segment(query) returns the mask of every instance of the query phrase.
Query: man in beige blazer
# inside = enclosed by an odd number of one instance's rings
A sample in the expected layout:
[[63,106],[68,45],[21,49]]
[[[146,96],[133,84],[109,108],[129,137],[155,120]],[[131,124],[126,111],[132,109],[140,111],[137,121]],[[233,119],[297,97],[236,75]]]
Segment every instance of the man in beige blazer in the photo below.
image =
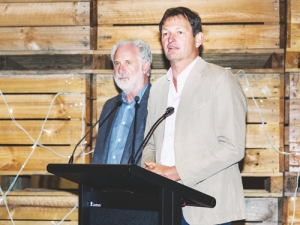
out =
[[216,224],[230,224],[231,221],[245,219],[245,206],[241,176],[239,171],[238,162],[244,157],[246,124],[245,123],[247,107],[246,99],[238,80],[230,71],[218,66],[206,62],[199,56],[199,49],[203,41],[203,37],[200,18],[198,14],[184,7],[167,9],[160,23],[161,42],[166,56],[170,62],[171,67],[165,76],[156,81],[151,88],[148,104],[148,114],[145,135],[157,119],[163,115],[167,107],[172,106],[176,111],[157,127],[143,151],[142,160],[142,166],[149,170],[202,192],[216,198],[216,205],[213,209],[187,206],[183,208],[183,219],[182,224],[199,224],[203,225]]

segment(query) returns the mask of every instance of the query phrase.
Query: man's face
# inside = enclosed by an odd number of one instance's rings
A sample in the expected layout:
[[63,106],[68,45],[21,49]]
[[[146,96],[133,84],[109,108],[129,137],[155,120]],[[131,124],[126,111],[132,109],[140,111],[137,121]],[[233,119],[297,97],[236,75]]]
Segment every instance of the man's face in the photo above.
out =
[[118,87],[123,90],[126,95],[130,93],[136,94],[140,91],[147,81],[147,75],[143,73],[142,65],[138,57],[138,49],[135,45],[131,44],[127,44],[119,47],[115,53],[114,58],[114,79]]
[[171,63],[175,63],[179,62],[183,60],[187,61],[193,60],[199,53],[198,48],[202,43],[203,38],[202,33],[198,33],[194,38],[192,28],[187,19],[181,15],[168,18],[164,23],[162,27],[161,38],[162,45],[166,56]]

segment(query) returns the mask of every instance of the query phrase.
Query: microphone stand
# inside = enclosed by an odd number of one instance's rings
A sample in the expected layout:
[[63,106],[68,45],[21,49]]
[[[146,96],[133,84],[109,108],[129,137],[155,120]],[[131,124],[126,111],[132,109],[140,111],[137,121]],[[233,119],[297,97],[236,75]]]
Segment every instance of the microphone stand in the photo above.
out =
[[130,157],[128,161],[128,165],[129,163],[129,162],[133,165],[135,164],[134,151],[135,149],[136,135],[137,118],[137,114],[139,106],[139,105],[138,101],[140,100],[139,96],[135,96],[134,101],[135,99],[135,111],[134,120],[133,135],[132,148],[132,152]]
[[169,116],[173,114],[174,112],[174,108],[172,107],[168,107],[166,110],[166,111],[154,124],[151,128],[141,144],[136,152],[136,154],[134,156],[134,164],[131,165],[136,165],[136,161],[137,162],[140,160],[142,151],[146,145],[147,143],[154,131],[161,122]]

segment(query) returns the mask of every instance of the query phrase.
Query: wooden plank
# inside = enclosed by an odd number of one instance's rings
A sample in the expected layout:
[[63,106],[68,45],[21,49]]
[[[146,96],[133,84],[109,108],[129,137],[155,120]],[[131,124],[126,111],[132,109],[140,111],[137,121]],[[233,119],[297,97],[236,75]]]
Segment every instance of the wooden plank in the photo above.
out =
[[291,24],[290,27],[290,33],[291,31],[290,38],[291,36],[290,44],[290,48],[294,49],[292,48],[299,49],[300,47],[300,23],[298,24]]
[[243,173],[258,173],[263,172],[268,173],[266,172],[273,173],[278,173],[279,171],[279,156],[277,152],[273,149],[246,149],[245,156],[243,160],[241,171]]
[[299,12],[300,6],[300,2],[297,0],[289,0],[290,6],[289,10],[290,10],[291,17],[291,21],[290,22],[294,24],[300,24],[300,19],[299,21],[300,15],[300,10]]
[[289,106],[290,108],[289,114],[290,114],[289,120],[290,122],[290,126],[299,126],[300,124],[300,119],[299,121],[300,115],[300,99],[292,99],[288,102],[290,102]]
[[66,26],[64,27],[4,27],[0,28],[0,50],[8,50],[12,51],[23,50],[33,50],[37,51],[44,50],[90,50],[90,26],[78,26],[74,27],[70,26]]
[[82,74],[66,74],[60,73],[54,74],[54,73],[43,75],[42,72],[36,71],[39,76],[34,75],[34,73],[29,71],[30,72],[21,72],[21,75],[16,73],[12,72],[13,75],[0,75],[0,89],[4,94],[11,93],[47,93],[70,92],[85,92],[85,86],[86,84],[85,79],[86,75]]
[[[262,115],[263,121],[269,124],[272,123],[278,124],[279,123],[283,123],[283,104],[284,100],[282,99],[256,99],[256,102]],[[249,123],[254,123],[261,122],[261,119],[259,115],[258,110],[253,100],[252,99],[248,99],[247,104],[248,102],[247,120],[245,120]]]
[[[204,40],[203,47],[205,50],[230,49],[256,49],[279,48],[279,25],[259,25],[207,25],[203,26]],[[160,42],[160,36],[158,26],[119,26],[107,27],[101,26],[98,27],[97,50],[110,50],[114,43],[121,38],[140,38],[146,41],[150,46],[152,51],[159,52],[162,54],[162,48]]]
[[238,1],[230,0],[216,0],[212,1],[204,0],[198,0],[180,1],[167,0],[163,1],[155,0],[146,2],[137,0],[117,0],[113,1],[109,0],[98,0],[98,24],[158,24],[167,8],[177,7],[181,4],[199,13],[203,23],[268,23],[272,22],[279,23],[279,1],[264,0],[264,1],[257,0],[253,1],[249,0],[242,0]]
[[90,2],[54,2],[50,3],[40,2],[38,3],[0,3],[0,27],[17,26],[19,27],[24,26],[88,26],[90,17]]
[[[22,206],[51,207],[74,207],[78,202],[78,197],[76,196],[25,196],[6,196],[6,200],[8,205],[13,206],[22,205]],[[0,208],[1,206],[3,207],[4,205],[3,200],[0,204]]]
[[290,94],[289,98],[292,99],[300,99],[300,71],[299,73],[295,72],[294,73],[290,73]]
[[[42,1],[40,0],[1,0],[1,2],[6,3],[38,3]],[[89,2],[92,0],[43,0],[43,2]]]
[[[76,144],[80,140],[82,123],[80,120],[66,120],[56,121],[50,120],[46,122],[43,133],[40,138],[39,143],[47,145],[48,144],[57,144],[55,145],[64,144]],[[19,128],[10,120],[6,121],[0,121],[0,134],[1,138],[0,140],[0,144],[6,145],[11,144],[32,144],[33,146],[33,141]],[[26,121],[17,121],[29,134],[33,138],[36,140],[40,133],[41,127],[44,121],[36,120],[29,120],[31,121],[24,120]]]
[[[298,198],[288,197],[290,198],[285,199],[284,204],[284,214],[283,218],[284,218],[283,224],[290,224],[294,221],[294,224],[300,224],[300,199]],[[293,214],[295,210],[295,213],[294,220],[293,219]]]
[[0,119],[9,119],[10,117],[9,111],[13,115],[15,119],[30,119],[45,118],[50,108],[51,107],[50,113],[48,117],[52,119],[57,118],[63,119],[78,118],[85,117],[85,94],[69,93],[71,94],[66,94],[58,95],[55,99],[52,106],[50,105],[54,99],[55,95],[40,95],[36,94],[30,95],[5,95],[4,97],[6,101],[9,108],[7,108],[2,98],[1,97],[0,104]]
[[256,221],[260,223],[269,222],[278,222],[278,207],[279,209],[278,202],[278,198],[245,198],[246,208],[246,221],[252,222]]
[[[59,224],[60,221],[56,221],[52,220],[47,221],[41,220],[43,221],[29,221],[23,220],[25,221],[19,220],[13,222],[15,223],[13,224],[18,225],[48,225]],[[68,220],[63,222],[63,225],[78,225],[78,221],[68,221]],[[0,225],[10,225],[12,224],[11,220],[0,220]]]
[[[277,98],[283,98],[283,92],[281,89],[281,78],[280,74],[255,74],[247,73],[247,78],[254,98],[266,98],[270,99]],[[251,94],[247,85],[245,77],[243,73],[238,73],[236,74],[242,87],[247,98],[252,98]]]
[[290,197],[294,196],[296,188],[297,188],[297,191],[296,196],[299,197],[300,197],[300,193],[299,184],[297,184],[297,178],[298,174],[297,172],[291,173],[293,172],[285,172],[284,186],[285,192],[284,191],[284,196],[290,196]]
[[[72,208],[52,207],[40,207],[18,206],[9,206],[10,213],[14,215],[13,216],[14,220],[59,220],[63,219],[66,214],[70,212]],[[10,219],[6,209],[5,207],[0,207],[0,218],[3,219]],[[78,209],[75,209],[67,218],[67,220],[78,220]]]
[[[249,81],[253,94],[256,98],[260,97],[262,99],[255,99],[261,111],[264,121],[268,123],[279,123],[283,122],[283,114],[282,110],[283,104],[283,99],[279,99],[280,87],[280,74],[246,74]],[[97,75],[97,118],[98,118],[102,109],[103,105],[105,101],[114,96],[118,94],[113,78],[112,71],[107,70],[102,73]],[[254,102],[252,99],[248,99],[248,106],[247,123],[256,123],[261,122],[258,111]],[[164,75],[164,71],[153,70],[150,78],[150,82],[153,83],[159,78]],[[247,90],[244,74],[238,74],[239,79],[242,86],[248,98],[251,96]],[[267,97],[273,99],[264,99]]]
[[286,68],[298,68],[299,60],[299,53],[297,52],[286,52],[286,58],[285,62]]
[[[248,124],[246,127],[246,148],[270,148],[271,146],[264,130],[261,124]],[[268,133],[272,141],[274,146],[277,148],[279,148],[283,146],[283,136],[281,130],[283,130],[283,126],[279,124],[266,124],[265,126]]]
[[[48,174],[46,168],[49,163],[68,163],[69,157],[72,153],[75,145],[73,144],[69,146],[48,146],[48,149],[41,147],[37,147],[34,152],[30,157],[23,169],[22,174]],[[32,146],[0,146],[1,155],[0,156],[0,174],[5,175],[13,175],[17,174],[32,151]],[[81,151],[80,146],[76,150],[74,159],[74,163],[90,163],[89,156],[81,157],[75,157],[82,152]],[[80,138],[76,138],[77,142],[78,142]]]
[[[248,80],[254,97],[257,98],[270,99],[274,99],[283,98],[280,88],[281,83],[280,78],[281,80],[281,74],[265,73],[258,74],[254,73],[245,73]],[[97,85],[102,85],[101,89],[102,88],[106,88],[104,89],[102,94],[98,93],[98,97],[102,96],[103,97],[111,97],[117,94],[117,90],[113,90],[115,86],[113,82],[113,70],[103,70],[97,73]],[[246,81],[244,73],[240,72],[232,71],[237,77],[248,99],[252,97],[251,96],[248,90],[248,86],[246,85]],[[151,70],[150,82],[153,83],[162,76],[166,74],[167,70]],[[104,95],[104,93],[108,93]]]

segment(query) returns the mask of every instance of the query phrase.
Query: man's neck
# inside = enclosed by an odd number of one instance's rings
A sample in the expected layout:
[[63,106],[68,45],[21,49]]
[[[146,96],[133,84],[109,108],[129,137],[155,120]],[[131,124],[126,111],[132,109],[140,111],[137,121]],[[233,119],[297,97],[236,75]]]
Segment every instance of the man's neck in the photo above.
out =
[[181,73],[195,60],[197,56],[193,57],[195,58],[190,58],[183,61],[183,60],[176,62],[170,62],[171,67],[173,76],[173,80],[177,80],[177,79],[180,74]]

